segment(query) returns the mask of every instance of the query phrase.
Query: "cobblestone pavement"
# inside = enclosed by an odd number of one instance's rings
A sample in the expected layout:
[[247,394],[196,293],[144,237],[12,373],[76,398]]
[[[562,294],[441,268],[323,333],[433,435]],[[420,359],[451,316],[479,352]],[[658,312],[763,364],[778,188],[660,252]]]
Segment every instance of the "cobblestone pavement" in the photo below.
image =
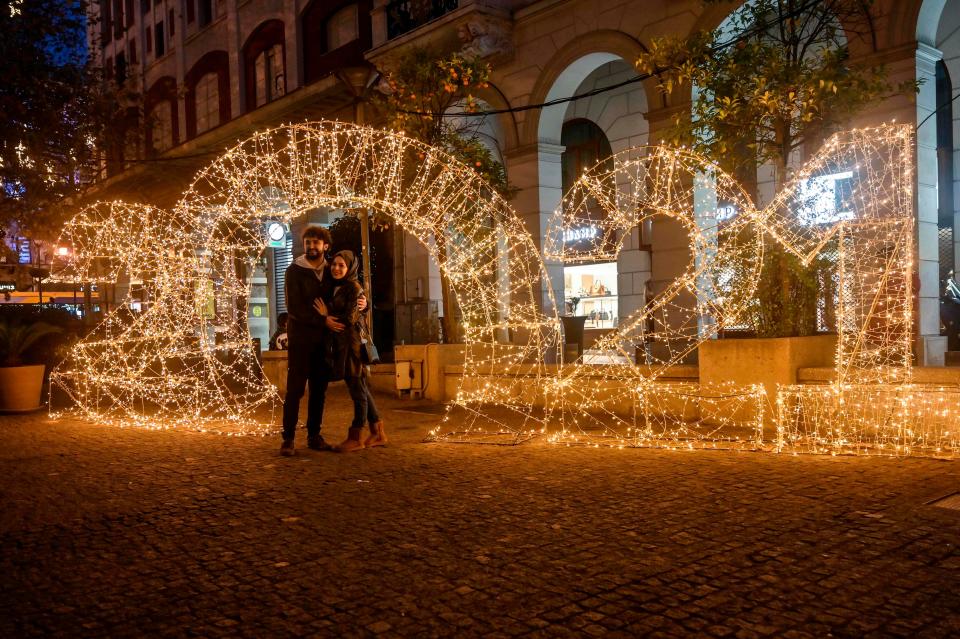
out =
[[[392,446],[348,455],[302,450],[292,459],[277,456],[278,439],[122,429],[36,415],[0,418],[0,636],[205,636],[733,636],[960,636],[960,512],[925,504],[960,489],[960,462],[787,456],[753,453],[558,448],[536,443],[513,447],[418,443],[437,416],[395,410],[414,406],[383,397]],[[344,434],[348,403],[342,389],[334,389],[327,436],[334,441]]]

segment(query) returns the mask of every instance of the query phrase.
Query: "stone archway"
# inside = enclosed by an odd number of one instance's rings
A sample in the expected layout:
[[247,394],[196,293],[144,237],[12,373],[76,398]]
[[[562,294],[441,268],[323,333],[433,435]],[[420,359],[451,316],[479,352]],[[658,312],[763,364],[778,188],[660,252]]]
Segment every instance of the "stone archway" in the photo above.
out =
[[[542,247],[550,244],[551,238],[546,233],[548,220],[563,196],[563,166],[566,148],[562,140],[565,123],[575,120],[586,120],[596,125],[606,138],[615,153],[646,143],[649,132],[646,118],[648,92],[654,82],[647,80],[636,84],[628,84],[582,100],[548,106],[532,114],[525,124],[524,137],[536,140],[536,212],[523,210],[531,232]],[[539,78],[532,93],[531,101],[548,103],[553,100],[620,84],[636,76],[632,63],[645,48],[640,42],[623,33],[614,31],[597,31],[576,38],[555,56]],[[614,292],[611,315],[628,315],[643,305],[645,283],[651,277],[650,254],[637,228],[624,230],[626,247],[615,264],[609,265],[614,282],[607,282]],[[551,279],[545,284],[557,301],[564,300],[565,278],[564,267],[548,257],[545,264]]]

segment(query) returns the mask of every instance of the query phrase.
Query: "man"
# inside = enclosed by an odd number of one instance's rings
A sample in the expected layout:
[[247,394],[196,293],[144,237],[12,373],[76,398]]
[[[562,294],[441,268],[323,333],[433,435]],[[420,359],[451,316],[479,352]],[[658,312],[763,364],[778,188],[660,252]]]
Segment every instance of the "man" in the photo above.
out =
[[[294,440],[299,413],[299,404],[308,383],[309,389],[306,425],[308,447],[314,450],[333,450],[320,433],[326,391],[329,379],[325,359],[325,338],[328,331],[340,332],[345,326],[331,317],[320,315],[314,308],[314,299],[328,299],[333,286],[326,255],[332,242],[330,232],[321,226],[308,226],[302,234],[303,253],[286,269],[285,282],[287,310],[288,364],[287,388],[283,410],[283,440],[280,453],[284,456],[293,456],[295,452]],[[358,305],[361,311],[366,309],[366,298],[361,298]]]

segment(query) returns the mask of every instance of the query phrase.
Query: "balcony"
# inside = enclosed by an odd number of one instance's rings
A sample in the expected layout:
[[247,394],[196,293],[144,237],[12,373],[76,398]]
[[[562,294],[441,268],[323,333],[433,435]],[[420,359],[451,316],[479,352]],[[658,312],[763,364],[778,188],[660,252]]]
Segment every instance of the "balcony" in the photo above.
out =
[[398,37],[459,8],[460,0],[391,0],[386,4],[387,38],[392,39]]
[[487,58],[499,64],[512,55],[512,21],[510,9],[515,0],[374,0],[374,7],[371,13],[374,46],[364,54],[367,60],[382,69],[389,69],[399,55],[412,46],[429,47],[441,52],[459,51],[465,55]]

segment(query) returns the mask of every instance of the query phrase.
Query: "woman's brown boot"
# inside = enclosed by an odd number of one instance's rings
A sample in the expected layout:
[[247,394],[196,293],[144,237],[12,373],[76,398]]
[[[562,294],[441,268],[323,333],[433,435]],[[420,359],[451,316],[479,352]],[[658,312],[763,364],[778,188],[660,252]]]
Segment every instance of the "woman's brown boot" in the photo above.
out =
[[360,442],[361,428],[350,428],[349,431],[348,438],[335,449],[339,452],[352,452],[364,449],[364,444]]
[[364,442],[364,446],[368,448],[382,446],[386,446],[388,440],[384,430],[384,424],[382,420],[370,425],[371,433]]

